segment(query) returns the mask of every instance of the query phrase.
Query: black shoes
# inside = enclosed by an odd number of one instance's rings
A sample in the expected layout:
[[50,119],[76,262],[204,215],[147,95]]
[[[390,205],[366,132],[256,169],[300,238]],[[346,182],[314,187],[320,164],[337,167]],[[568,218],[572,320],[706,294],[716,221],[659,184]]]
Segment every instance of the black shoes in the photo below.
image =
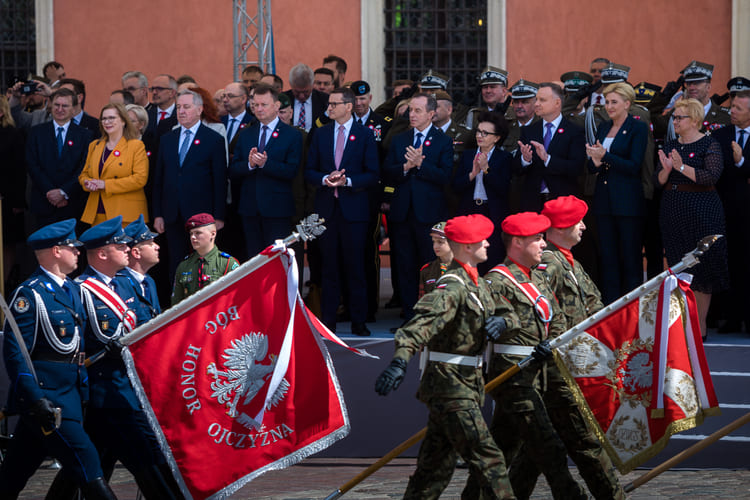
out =
[[365,323],[352,323],[351,326],[352,334],[359,336],[370,336],[371,334],[370,330],[367,327]]

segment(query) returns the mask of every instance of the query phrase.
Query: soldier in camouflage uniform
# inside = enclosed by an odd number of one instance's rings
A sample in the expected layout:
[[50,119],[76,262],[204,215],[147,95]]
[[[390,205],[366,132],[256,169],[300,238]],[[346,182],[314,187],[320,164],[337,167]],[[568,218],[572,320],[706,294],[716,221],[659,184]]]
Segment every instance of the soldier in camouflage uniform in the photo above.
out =
[[427,293],[429,293],[435,289],[437,282],[445,273],[453,260],[453,255],[444,232],[446,222],[439,222],[432,227],[430,234],[433,244],[433,250],[437,258],[429,263],[424,265],[420,270],[420,285],[419,296],[420,298]]
[[214,218],[210,214],[202,213],[190,217],[184,226],[190,234],[190,242],[194,250],[177,267],[171,300],[171,304],[174,305],[231,271],[239,267],[238,260],[226,253],[221,251],[215,246],[216,226]]
[[508,479],[503,454],[492,439],[480,410],[484,397],[482,367],[482,354],[486,344],[485,323],[493,312],[493,299],[485,282],[478,275],[476,265],[487,258],[487,238],[494,229],[492,222],[481,214],[450,219],[444,228],[455,258],[433,292],[422,297],[415,306],[415,317],[396,332],[394,357],[389,366],[378,378],[375,387],[377,393],[384,395],[397,387],[403,379],[407,363],[418,351],[424,348],[422,362],[425,366],[417,397],[430,408],[427,432],[420,448],[416,471],[410,478],[404,498],[437,499],[451,479],[459,455],[466,462],[477,479],[477,488],[488,498],[514,498]]
[[[603,308],[600,292],[580,264],[573,257],[570,249],[580,241],[585,226],[582,220],[588,209],[585,202],[573,196],[565,196],[546,202],[542,214],[550,218],[551,226],[547,233],[548,245],[542,256],[542,262],[537,269],[545,274],[551,289],[557,298],[565,318],[565,331]],[[624,499],[625,495],[614,472],[613,464],[583,417],[572,392],[554,361],[547,362],[547,387],[542,397],[552,423],[593,496],[597,499]],[[530,498],[540,471],[523,449],[515,458],[510,469],[511,482],[518,499]],[[553,335],[563,332],[551,331]]]
[[[535,213],[525,212],[507,217],[502,223],[503,237],[507,253],[504,264],[495,267],[485,276],[495,302],[495,315],[503,319],[505,329],[496,337],[487,377],[491,379],[505,372],[529,355],[533,355],[536,361],[491,392],[496,404],[490,429],[493,437],[505,456],[506,463],[511,463],[522,448],[525,455],[545,476],[555,498],[568,500],[587,498],[583,488],[573,479],[568,468],[565,447],[553,427],[542,396],[547,388],[547,360],[553,356],[547,340],[549,332],[562,333],[565,329],[565,319],[541,271],[534,269],[540,262],[545,245],[543,233],[550,227],[549,218]],[[476,478],[472,473],[462,498],[476,498]]]

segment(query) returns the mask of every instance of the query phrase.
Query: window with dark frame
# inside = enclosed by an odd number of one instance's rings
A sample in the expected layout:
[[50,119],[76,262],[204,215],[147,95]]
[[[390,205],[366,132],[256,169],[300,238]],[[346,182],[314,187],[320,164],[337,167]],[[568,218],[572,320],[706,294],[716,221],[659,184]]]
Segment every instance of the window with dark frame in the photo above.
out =
[[0,88],[3,92],[17,80],[25,80],[36,72],[36,42],[35,19],[35,0],[0,0]]
[[477,77],[486,64],[487,56],[487,0],[385,0],[385,67],[386,95],[390,96],[392,92],[392,81],[400,79],[410,79],[416,81],[427,69],[432,69],[449,77],[448,91],[456,101],[469,105],[477,104],[479,95]]

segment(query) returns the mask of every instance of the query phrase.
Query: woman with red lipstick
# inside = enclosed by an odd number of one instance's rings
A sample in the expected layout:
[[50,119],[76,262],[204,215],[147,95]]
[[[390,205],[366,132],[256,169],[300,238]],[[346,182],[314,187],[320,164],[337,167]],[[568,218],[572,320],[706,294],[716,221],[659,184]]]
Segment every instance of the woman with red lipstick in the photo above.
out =
[[94,225],[121,214],[125,225],[137,219],[141,213],[148,222],[148,211],[144,188],[148,178],[149,165],[148,158],[144,145],[138,138],[140,134],[135,126],[130,120],[126,110],[121,104],[110,103],[103,107],[100,117],[101,138],[92,142],[89,147],[86,163],[79,177],[79,182],[85,191],[90,193],[81,220],[86,223]]

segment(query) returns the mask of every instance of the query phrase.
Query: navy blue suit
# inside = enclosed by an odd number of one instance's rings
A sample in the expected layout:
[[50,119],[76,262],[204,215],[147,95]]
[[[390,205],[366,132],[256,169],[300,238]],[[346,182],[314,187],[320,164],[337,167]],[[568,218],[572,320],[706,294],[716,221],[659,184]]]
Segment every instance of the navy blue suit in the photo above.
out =
[[296,129],[278,120],[276,128],[267,131],[266,145],[264,151],[268,155],[264,167],[250,170],[248,159],[251,149],[257,148],[262,124],[258,121],[241,130],[235,146],[233,158],[230,167],[230,174],[232,181],[238,183],[239,193],[238,213],[242,216],[248,255],[253,257],[276,239],[287,237],[290,227],[291,217],[296,213],[292,191],[293,180],[300,167],[302,152],[302,134]]
[[[540,195],[543,180],[549,191],[548,199],[552,199],[566,195],[579,195],[578,177],[583,174],[586,156],[584,130],[567,119],[563,117],[550,143],[547,151],[550,157],[548,165],[545,166],[532,146],[533,155],[531,164],[523,168],[521,162],[522,154],[518,154],[516,160],[516,169],[524,178],[521,191],[520,210],[527,211],[540,212],[543,206],[543,199]],[[543,144],[543,119],[520,128],[520,142],[528,145],[532,140]]]
[[148,125],[146,131],[153,134],[158,138],[159,138],[172,130],[174,126],[178,124],[176,116],[176,108],[174,109],[172,114],[157,122],[158,112],[161,111],[158,107],[154,105],[147,110],[149,119]]
[[[646,201],[641,180],[641,170],[649,139],[649,130],[646,124],[629,115],[616,134],[607,152],[602,159],[602,165],[597,167],[589,160],[588,165],[589,172],[597,174],[592,211],[595,217],[600,250],[600,288],[605,303],[610,303],[639,285],[643,280],[642,248],[644,216],[646,212]],[[601,123],[597,132],[597,140],[602,144],[614,123],[610,120]]]
[[351,183],[351,187],[345,186],[334,189],[323,184],[323,178],[335,171],[334,135],[338,133],[339,124],[334,121],[318,129],[312,138],[305,171],[305,180],[316,188],[315,211],[326,220],[326,230],[320,239],[323,272],[322,281],[322,321],[335,332],[336,325],[336,311],[339,303],[340,291],[339,265],[343,259],[349,299],[349,310],[352,322],[364,324],[367,314],[367,289],[364,268],[365,245],[370,214],[370,189],[377,184],[379,176],[379,161],[377,145],[370,129],[353,121],[348,136],[344,137],[345,144],[339,168]]
[[495,229],[488,240],[490,244],[488,251],[488,260],[480,266],[480,274],[485,274],[492,267],[503,261],[505,257],[505,250],[500,237],[500,224],[510,213],[508,195],[511,181],[512,157],[509,153],[500,149],[499,144],[494,150],[488,161],[488,173],[483,175],[483,184],[488,200],[479,205],[473,196],[476,186],[476,179],[470,179],[477,150],[472,148],[463,152],[461,163],[453,182],[453,188],[459,196],[459,203],[456,214],[460,215],[481,214],[486,216],[494,223]]
[[[85,366],[79,363],[79,353],[84,352],[83,326],[87,316],[80,300],[78,286],[70,280],[65,280],[71,290],[70,296],[39,267],[14,293],[11,308],[31,358],[38,379],[37,383],[25,361],[10,327],[6,322],[3,350],[5,364],[11,383],[8,406],[11,412],[19,412],[21,416],[0,471],[0,491],[9,498],[20,492],[46,456],[54,456],[71,472],[80,487],[102,475],[97,451],[82,426],[82,402],[88,400],[88,384]],[[28,415],[29,405],[42,398],[46,398],[62,410],[62,425],[48,436],[43,436],[39,424]],[[37,323],[37,294],[47,313],[41,321]]]
[[747,331],[750,331],[750,311],[746,308],[750,301],[750,289],[747,285],[750,281],[750,262],[745,255],[750,245],[750,171],[750,138],[746,133],[744,137],[743,153],[744,161],[741,167],[737,167],[734,161],[731,145],[737,138],[737,126],[728,125],[710,133],[721,145],[724,164],[721,176],[716,186],[724,207],[726,222],[726,233],[728,249],[728,260],[730,272],[730,290],[727,296],[729,304],[726,318],[732,322],[745,321]]
[[435,258],[429,233],[432,226],[438,222],[445,220],[447,216],[447,205],[444,188],[449,184],[452,173],[453,157],[453,141],[438,128],[432,125],[427,131],[427,136],[423,139],[422,148],[423,160],[420,168],[412,168],[404,175],[403,165],[406,161],[405,156],[406,148],[414,144],[414,128],[393,137],[383,168],[383,175],[387,184],[396,187],[390,202],[389,220],[391,224],[393,249],[398,263],[399,286],[401,299],[407,320],[413,316],[412,308],[416,302],[418,294],[418,277],[421,266]]
[[[148,498],[170,498],[169,488],[159,470],[166,462],[155,436],[149,425],[130,381],[122,357],[107,355],[90,367],[91,399],[84,427],[99,451],[103,464],[112,464],[118,459],[134,475],[139,486]],[[95,316],[89,316],[86,328],[86,341],[91,354],[97,353],[104,349],[108,339],[117,338],[120,322],[111,309],[91,292],[92,303],[85,307],[95,310]],[[138,294],[127,277],[119,274],[112,279],[116,292],[129,308],[138,311]],[[90,277],[102,282],[99,275],[89,266],[77,280],[81,282]],[[139,314],[137,323],[142,323],[143,319]]]
[[84,111],[80,121],[78,125],[90,131],[92,135],[92,140],[97,139],[101,136],[100,124],[98,119],[90,115]]
[[[57,155],[56,124],[53,120],[31,128],[26,147],[26,155],[27,167],[31,182],[30,211],[36,218],[35,227],[40,227],[55,222],[71,218],[80,219],[87,197],[79,184],[78,179],[86,160],[89,145],[92,139],[91,132],[71,122],[65,137],[61,157]],[[46,195],[51,189],[61,189],[68,195],[68,203],[65,207],[57,208],[48,201]]]
[[[317,90],[313,89],[311,93],[312,101],[311,100],[312,114],[313,114],[312,118],[308,116],[306,118],[306,125],[313,125],[311,130],[317,128],[315,123],[318,118],[323,118],[327,119],[325,112],[327,110],[328,102],[328,94]],[[295,100],[294,93],[290,90],[283,92],[289,97],[291,105],[294,109]],[[294,115],[291,123],[296,126],[298,119],[297,113]]]
[[201,124],[185,157],[183,165],[180,167],[178,154],[181,136],[181,127],[170,132],[161,137],[153,187],[153,206],[154,217],[164,217],[168,245],[170,281],[178,264],[188,252],[187,239],[184,228],[184,222],[192,216],[199,213],[208,213],[213,215],[216,220],[224,220],[227,189],[227,164],[224,138],[220,134]]
[[229,145],[230,161],[237,140],[239,136],[239,132],[251,124],[257,121],[254,116],[250,113],[246,111],[242,119],[239,123],[235,125],[234,135],[230,141],[229,134],[229,121],[231,117],[228,114],[222,117],[221,116],[221,121],[224,125],[227,132],[227,140],[229,141]]

